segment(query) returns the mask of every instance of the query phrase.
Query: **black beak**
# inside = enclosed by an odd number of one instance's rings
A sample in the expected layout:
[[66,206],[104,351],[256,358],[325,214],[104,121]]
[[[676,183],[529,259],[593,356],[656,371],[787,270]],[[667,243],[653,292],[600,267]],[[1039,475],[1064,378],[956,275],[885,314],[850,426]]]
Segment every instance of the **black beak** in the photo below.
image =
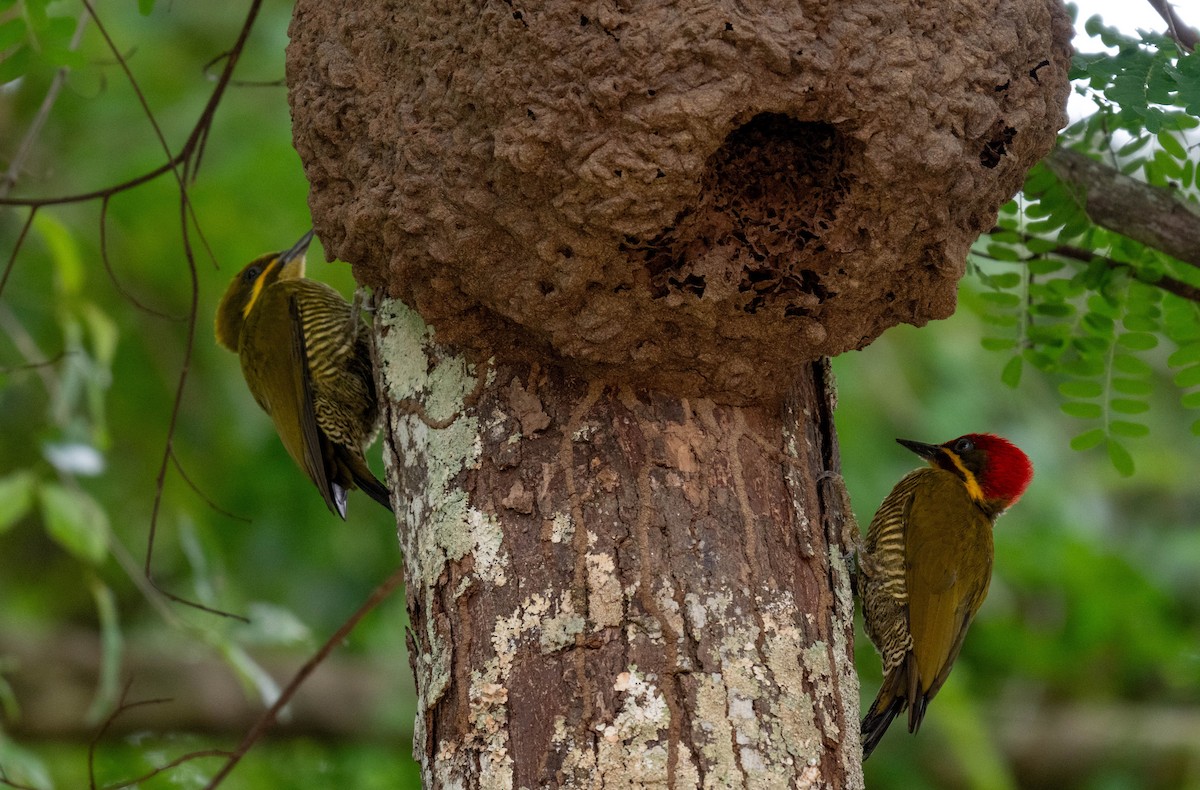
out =
[[934,445],[903,439],[895,440],[901,445],[925,459],[930,460],[937,456],[940,449],[939,445]]
[[311,243],[314,233],[311,228],[289,249],[281,253],[278,259],[281,266],[300,256],[304,255]]

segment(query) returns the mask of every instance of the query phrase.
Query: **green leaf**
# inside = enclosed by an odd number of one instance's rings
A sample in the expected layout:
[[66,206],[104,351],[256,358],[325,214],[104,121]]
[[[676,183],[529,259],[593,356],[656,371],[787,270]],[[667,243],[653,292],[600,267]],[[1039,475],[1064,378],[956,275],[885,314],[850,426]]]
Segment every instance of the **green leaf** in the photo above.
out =
[[28,46],[21,46],[0,61],[0,86],[8,83],[23,76],[27,73],[32,56],[32,52]]
[[988,279],[990,285],[996,288],[1005,289],[1009,289],[1014,288],[1020,285],[1021,279],[1020,275],[1015,272],[1004,272],[992,275]]
[[[1052,252],[1058,247],[1056,240],[1037,238],[1030,238],[1025,241],[1026,248],[1031,252],[1040,255]],[[1034,271],[1033,266],[1050,263],[1055,267],[1050,271],[1056,271],[1063,266],[1062,261],[1052,261],[1042,258],[1027,261],[1027,266],[1031,267],[1030,270]],[[1046,273],[1043,269],[1034,273]]]
[[1133,459],[1123,445],[1114,440],[1110,439],[1107,444],[1107,449],[1110,460],[1116,470],[1123,476],[1131,476],[1134,471],[1134,466]]
[[46,10],[49,0],[25,0],[25,10],[32,28],[39,30],[46,28],[49,23]]
[[1120,345],[1135,350],[1148,350],[1158,346],[1158,340],[1157,336],[1148,332],[1127,332],[1122,334],[1118,335],[1116,342]]
[[1001,373],[1001,382],[1012,388],[1017,388],[1020,382],[1022,370],[1022,360],[1020,356],[1015,356],[1007,362]]
[[1082,212],[1078,212],[1071,219],[1064,223],[1063,227],[1059,232],[1059,239],[1064,242],[1075,239],[1084,235],[1092,226],[1090,219]]
[[1063,318],[1068,317],[1074,314],[1075,308],[1073,305],[1065,303],[1043,302],[1032,305],[1034,313],[1054,318]]
[[[1090,314],[1094,314],[1108,318],[1113,318],[1117,313],[1117,304],[1113,301],[1098,293],[1092,293],[1087,300],[1087,304]],[[1104,266],[1100,266],[1097,271],[1102,274],[1106,273]]]
[[1200,384],[1200,365],[1192,365],[1179,371],[1174,378],[1174,382],[1180,389],[1186,389]]
[[48,46],[42,50],[42,58],[51,65],[76,70],[84,68],[88,62],[83,53],[65,46]]
[[1146,379],[1140,379],[1119,377],[1112,379],[1110,383],[1113,390],[1128,395],[1146,395],[1153,391],[1153,385],[1151,381]]
[[1184,409],[1196,409],[1200,408],[1200,390],[1195,391],[1184,394],[1181,398],[1181,404]]
[[154,8],[155,0],[138,0],[138,8],[140,15],[147,16],[151,14]]
[[1105,372],[1105,364],[1103,359],[1087,357],[1080,357],[1064,364],[1064,371],[1077,377],[1099,376]]
[[1048,258],[1031,259],[1027,264],[1027,268],[1030,274],[1040,276],[1054,273],[1059,271],[1066,265],[1061,261]]
[[1125,398],[1114,398],[1110,403],[1111,409],[1116,412],[1126,414],[1139,414],[1148,411],[1150,407],[1148,403],[1140,400]]
[[1129,354],[1119,353],[1114,356],[1113,363],[1113,367],[1118,371],[1133,376],[1149,376],[1153,373],[1150,365],[1139,358]]
[[1018,316],[1007,313],[990,313],[985,313],[980,316],[983,322],[995,326],[1005,328],[1015,327],[1019,321]]
[[981,346],[985,349],[991,351],[998,351],[1014,349],[1017,345],[1017,340],[1010,338],[984,337],[981,340]]
[[1070,332],[1070,327],[1064,324],[1034,324],[1027,327],[1026,333],[1029,340],[1035,343],[1056,346],[1065,346]]
[[1014,262],[1018,262],[1022,259],[1020,252],[1012,247],[1004,244],[993,243],[986,245],[985,254],[996,261]]
[[1187,159],[1187,153],[1183,146],[1170,131],[1164,130],[1159,133],[1157,138],[1159,143],[1166,152],[1176,159],[1182,161]]
[[1193,363],[1200,362],[1200,342],[1192,342],[1180,347],[1168,357],[1167,364],[1172,367],[1179,367]]
[[1028,232],[1033,235],[1048,235],[1060,228],[1064,224],[1062,220],[1054,217],[1029,223],[1027,227]]
[[1161,180],[1178,179],[1182,176],[1182,166],[1179,161],[1164,151],[1155,151],[1153,159],[1153,169],[1148,168],[1146,173],[1151,174],[1161,175]]
[[1038,369],[1050,373],[1057,373],[1059,370],[1059,364],[1056,356],[1041,350],[1025,349],[1022,354],[1025,360]]
[[93,574],[91,574],[90,585],[101,629],[101,655],[99,680],[94,697],[84,720],[96,724],[107,714],[117,708],[120,702],[120,675],[123,640],[120,628],[116,598],[111,588]]
[[24,20],[18,16],[0,24],[0,51],[6,50],[14,46],[24,40],[26,33],[26,26]]
[[1064,396],[1072,398],[1091,398],[1100,396],[1103,392],[1103,387],[1100,382],[1087,380],[1072,380],[1060,384],[1058,388],[1059,392]]
[[1190,430],[1193,435],[1200,436],[1200,420],[1196,420],[1191,426]]
[[44,483],[39,488],[39,495],[43,517],[48,534],[58,543],[78,558],[91,564],[99,564],[107,556],[109,529],[107,517],[100,505],[89,495],[81,490],[69,490],[56,483]]
[[[1052,212],[1049,205],[1039,200],[1027,204],[1024,212],[1024,216],[1027,220],[1032,219],[1042,219],[1050,216]],[[1032,190],[1045,189],[1035,185],[1036,178],[1031,175],[1027,182],[1026,186],[1027,192]]]
[[5,532],[26,515],[31,507],[36,479],[33,473],[27,470],[23,470],[9,475],[0,479],[0,533]]
[[1109,425],[1110,432],[1117,435],[1132,438],[1140,438],[1150,434],[1150,429],[1145,425],[1128,421],[1116,420],[1112,420]]
[[115,356],[119,336],[119,332],[116,322],[93,303],[87,302],[80,307],[92,340],[92,351],[94,358],[106,368],[110,368]]
[[1111,337],[1114,331],[1114,325],[1115,323],[1111,317],[1092,311],[1084,315],[1082,323],[1085,328],[1097,335],[1103,337]]
[[1093,428],[1074,437],[1070,442],[1070,447],[1074,450],[1079,451],[1083,451],[1094,448],[1104,441],[1105,437],[1104,431],[1100,428]]
[[1121,147],[1117,152],[1118,158],[1125,158],[1141,149],[1150,142],[1151,138],[1146,134],[1141,136],[1135,136],[1132,140]]
[[84,268],[77,244],[69,228],[49,212],[41,211],[34,217],[33,226],[46,244],[56,268],[58,287],[63,294],[72,296],[81,292],[84,280]]
[[1068,401],[1060,404],[1060,409],[1066,414],[1070,416],[1082,419],[1099,419],[1102,415],[1102,410],[1100,404],[1078,401]]
[[1013,308],[1020,305],[1020,297],[1016,294],[1007,292],[985,291],[979,295],[982,300],[992,303],[1001,308]]
[[1129,314],[1123,320],[1124,326],[1129,330],[1136,332],[1155,332],[1159,329],[1159,325],[1156,316],[1150,315],[1139,315]]

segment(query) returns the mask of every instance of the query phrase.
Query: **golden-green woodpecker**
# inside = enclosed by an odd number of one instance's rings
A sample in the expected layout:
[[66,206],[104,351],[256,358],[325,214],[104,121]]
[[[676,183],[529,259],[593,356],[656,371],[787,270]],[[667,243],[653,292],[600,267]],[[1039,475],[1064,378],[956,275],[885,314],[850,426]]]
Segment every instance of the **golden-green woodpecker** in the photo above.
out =
[[374,437],[379,417],[367,329],[361,325],[351,304],[329,285],[305,278],[305,254],[313,235],[311,229],[290,249],[256,258],[233,279],[216,313],[215,330],[218,343],[239,355],[244,378],[255,400],[269,414],[288,453],[313,482],[331,510],[345,519],[347,491],[357,487],[391,511],[388,488],[374,477],[363,456],[363,449]]
[[992,528],[997,517],[1018,500],[1032,479],[1033,467],[1026,454],[1006,440],[992,434],[969,434],[937,446],[900,439],[900,443],[928,461],[930,466],[908,473],[886,497],[869,525],[859,583],[867,634],[881,655],[884,674],[882,686],[860,727],[864,760],[870,755],[894,718],[908,707],[908,730],[917,732],[929,703],[944,683],[961,648],[966,632],[988,592],[993,562]]

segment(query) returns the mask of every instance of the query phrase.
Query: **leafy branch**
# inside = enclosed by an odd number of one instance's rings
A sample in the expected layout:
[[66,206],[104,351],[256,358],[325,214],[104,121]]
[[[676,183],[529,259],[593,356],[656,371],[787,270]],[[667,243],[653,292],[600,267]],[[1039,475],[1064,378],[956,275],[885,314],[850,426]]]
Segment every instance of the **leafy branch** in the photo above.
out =
[[[993,327],[983,347],[1011,355],[1000,378],[1015,387],[1026,364],[1057,380],[1063,413],[1092,423],[1071,441],[1077,451],[1105,445],[1112,463],[1123,475],[1134,472],[1133,459],[1123,442],[1150,434],[1144,420],[1163,360],[1156,350],[1165,339],[1176,347],[1165,359],[1184,408],[1200,408],[1200,313],[1200,192],[1188,132],[1200,126],[1200,58],[1192,53],[1195,32],[1183,26],[1168,5],[1151,1],[1172,27],[1170,37],[1151,33],[1127,36],[1093,18],[1086,23],[1086,31],[1116,53],[1077,53],[1071,74],[1076,92],[1094,100],[1098,110],[1065,129],[1055,150],[1029,173],[1020,199],[1003,208],[996,227],[982,238],[972,253],[972,262],[987,290],[979,296],[983,319]],[[1190,429],[1200,436],[1200,419]]]
[[[153,577],[152,560],[168,467],[179,462],[173,456],[172,447],[195,343],[199,306],[199,285],[191,236],[193,226],[199,233],[199,224],[193,213],[187,187],[196,177],[216,111],[231,82],[233,73],[261,8],[261,0],[252,0],[237,39],[224,58],[224,65],[213,90],[191,131],[178,153],[174,153],[127,61],[89,0],[82,0],[85,9],[129,83],[166,157],[164,162],[142,174],[103,188],[73,194],[36,198],[0,197],[0,205],[29,208],[29,212],[0,279],[1,297],[39,210],[45,206],[101,201],[100,227],[101,251],[104,265],[119,292],[129,296],[114,275],[106,244],[107,206],[113,197],[169,174],[177,183],[180,212],[180,229],[189,279],[189,308],[185,320],[187,333],[170,416],[156,480],[143,570],[146,578],[158,591],[171,600],[208,612],[241,620],[245,618],[180,596],[160,586]],[[137,307],[159,315],[136,300],[129,297]],[[94,562],[97,553],[93,551],[86,556]],[[199,241],[207,247],[201,233]],[[10,170],[10,177],[15,178],[15,171]],[[84,530],[94,535],[98,530]]]

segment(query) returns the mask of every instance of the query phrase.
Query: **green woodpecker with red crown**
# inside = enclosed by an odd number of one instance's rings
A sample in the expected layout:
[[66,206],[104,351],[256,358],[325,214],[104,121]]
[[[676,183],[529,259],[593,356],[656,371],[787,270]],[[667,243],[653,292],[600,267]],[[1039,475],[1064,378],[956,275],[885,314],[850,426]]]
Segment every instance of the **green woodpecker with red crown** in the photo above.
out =
[[882,686],[861,724],[864,760],[874,750],[894,718],[908,708],[908,731],[917,732],[930,702],[947,679],[968,629],[988,592],[993,562],[992,528],[997,518],[1020,498],[1032,478],[1033,467],[1025,453],[1001,437],[990,434],[968,434],[938,446],[900,439],[899,443],[928,461],[929,466],[909,473],[890,492],[871,521],[860,563],[859,588],[862,600],[866,632],[880,654],[884,672]]

